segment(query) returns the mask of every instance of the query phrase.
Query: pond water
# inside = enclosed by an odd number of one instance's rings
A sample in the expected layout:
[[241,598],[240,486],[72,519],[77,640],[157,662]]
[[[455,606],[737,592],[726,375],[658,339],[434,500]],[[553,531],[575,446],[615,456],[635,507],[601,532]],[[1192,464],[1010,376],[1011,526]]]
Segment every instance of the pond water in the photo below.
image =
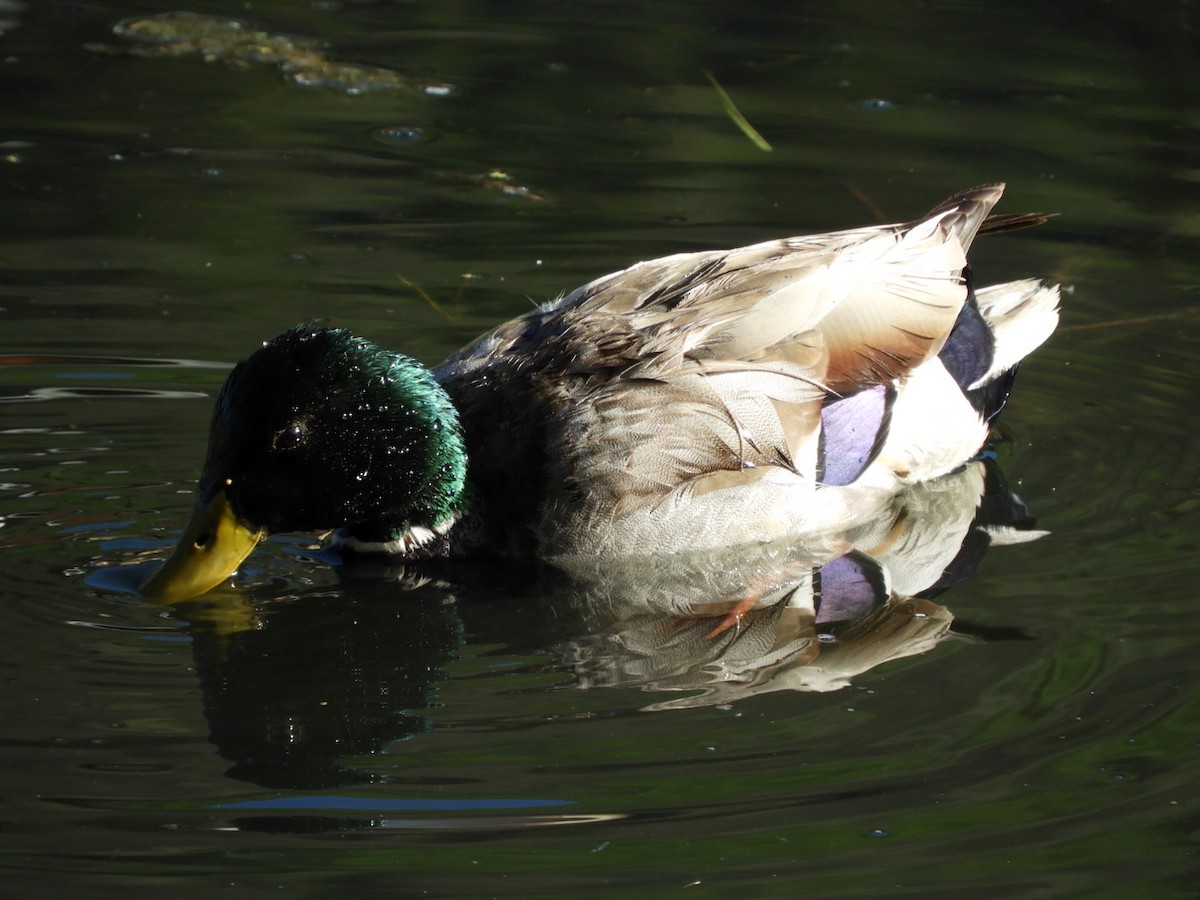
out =
[[[698,896],[1193,896],[1200,887],[1200,669],[1195,595],[1200,441],[1187,416],[1197,403],[1200,204],[1200,9],[1191,1],[1135,2],[519,3],[259,0],[193,3],[0,1],[0,192],[0,596],[6,620],[0,642],[0,876],[8,896],[243,895],[558,896],[609,892]],[[142,601],[130,587],[173,542],[192,503],[212,401],[231,363],[291,324],[321,317],[433,364],[480,332],[542,300],[638,259],[916,216],[959,188],[1002,179],[1010,185],[1000,211],[1061,213],[1040,228],[982,240],[974,257],[981,283],[1038,275],[1065,286],[1060,331],[1025,364],[993,446],[1009,490],[1007,514],[1049,534],[989,550],[972,576],[934,598],[885,607],[902,640],[886,653],[853,655],[863,629],[796,634],[810,661],[722,688],[713,659],[755,629],[708,640],[683,621],[668,638],[642,614],[617,627],[595,615],[604,601],[517,572],[472,572],[452,586],[339,567],[305,535],[278,536],[254,555],[231,586],[174,608]],[[129,22],[176,11],[214,17],[218,34],[165,44]],[[707,72],[772,149],[766,152],[738,128]],[[633,576],[612,591],[634,599],[660,588]],[[241,18],[241,43],[219,29]]]

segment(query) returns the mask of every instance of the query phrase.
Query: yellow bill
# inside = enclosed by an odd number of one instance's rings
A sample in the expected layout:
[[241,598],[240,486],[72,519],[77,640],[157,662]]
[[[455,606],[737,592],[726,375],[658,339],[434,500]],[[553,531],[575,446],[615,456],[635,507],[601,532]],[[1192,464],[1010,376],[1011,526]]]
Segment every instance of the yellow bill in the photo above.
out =
[[181,601],[204,593],[228,578],[266,535],[266,530],[253,528],[239,521],[224,491],[218,491],[210,501],[198,501],[191,518],[171,556],[142,586],[142,593],[153,599],[170,603]]

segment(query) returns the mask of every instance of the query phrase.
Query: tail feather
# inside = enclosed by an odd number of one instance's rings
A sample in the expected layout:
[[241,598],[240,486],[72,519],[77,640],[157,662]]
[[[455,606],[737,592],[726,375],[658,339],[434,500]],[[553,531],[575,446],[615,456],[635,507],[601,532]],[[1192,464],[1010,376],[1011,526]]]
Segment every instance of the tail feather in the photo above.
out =
[[1058,324],[1059,312],[1059,289],[1057,285],[1047,285],[1035,278],[992,286],[981,290],[976,295],[979,312],[990,328],[995,342],[992,365],[971,387],[976,387],[1012,368],[1050,337]]
[[992,183],[978,186],[955,194],[938,205],[919,221],[927,221],[941,217],[943,224],[952,230],[964,251],[968,249],[977,234],[985,232],[990,211],[999,200],[1005,188],[1004,183]]
[[1038,213],[1007,214],[990,215],[980,226],[977,233],[978,236],[1003,233],[1043,224],[1050,218],[1058,214],[1052,213]]
[[1011,391],[1020,361],[1048,338],[1055,328],[1058,318],[1058,289],[1031,279],[988,287],[976,292],[972,291],[938,357],[974,407],[985,420],[993,419],[1004,406]]

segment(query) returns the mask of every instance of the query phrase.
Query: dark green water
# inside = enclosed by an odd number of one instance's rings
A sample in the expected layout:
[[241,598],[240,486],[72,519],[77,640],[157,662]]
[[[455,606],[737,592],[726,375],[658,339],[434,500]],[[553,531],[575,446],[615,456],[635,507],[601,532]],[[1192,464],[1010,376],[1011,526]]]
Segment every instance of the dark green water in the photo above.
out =
[[[129,56],[117,22],[180,8],[166,3],[0,1],[0,605],[0,878],[5,896],[421,895],[562,897],[616,890],[635,896],[1194,896],[1199,886],[1200,693],[1196,602],[1199,444],[1190,416],[1197,402],[1200,205],[1200,10],[1192,3],[743,3],[195,2],[192,13],[243,17],[265,32],[324,39],[326,60],[383,67],[411,79],[411,89],[363,93],[294,84],[272,64]],[[180,528],[203,455],[210,404],[228,364],[291,323],[322,316],[431,363],[536,301],[641,258],[916,215],[957,189],[996,179],[1010,184],[1003,211],[1059,211],[1045,227],[983,241],[974,257],[981,282],[1042,275],[1065,285],[1061,331],[1024,367],[996,447],[1007,476],[1049,536],[990,552],[974,577],[939,597],[960,635],[857,674],[841,691],[776,690],[693,708],[644,711],[695,694],[616,677],[576,598],[491,572],[470,584],[403,589],[371,573],[339,573],[301,536],[276,540],[253,557],[236,588],[176,609],[145,604],[127,589]],[[704,70],[711,71],[775,150],[760,152],[724,113]]]

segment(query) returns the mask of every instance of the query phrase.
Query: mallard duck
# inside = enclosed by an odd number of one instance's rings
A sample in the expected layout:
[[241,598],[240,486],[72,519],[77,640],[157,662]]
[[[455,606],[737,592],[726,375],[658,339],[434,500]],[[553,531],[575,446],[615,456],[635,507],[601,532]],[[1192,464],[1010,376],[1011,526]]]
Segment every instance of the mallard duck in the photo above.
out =
[[989,217],[1005,186],[993,183],[958,193],[915,222],[788,238],[731,250],[687,253],[639,263],[589,283],[484,335],[433,370],[342,329],[300,325],[266,343],[232,370],[217,399],[195,512],[172,556],[143,588],[151,596],[176,599],[203,593],[229,576],[268,532],[334,530],[331,542],[345,550],[383,553],[414,561],[485,556],[571,565],[572,560],[612,560],[815,537],[869,521],[906,485],[947,474],[976,454],[1009,393],[1018,362],[1048,337],[1057,323],[1058,289],[1030,279],[974,290],[965,255],[975,236],[1038,223],[1040,213]]

